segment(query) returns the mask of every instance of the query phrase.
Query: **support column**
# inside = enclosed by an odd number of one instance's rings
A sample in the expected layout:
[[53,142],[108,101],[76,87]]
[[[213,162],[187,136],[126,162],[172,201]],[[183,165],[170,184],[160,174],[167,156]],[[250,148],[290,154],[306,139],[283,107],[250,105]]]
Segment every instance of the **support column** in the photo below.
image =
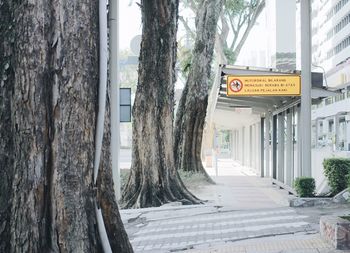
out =
[[260,157],[260,144],[261,138],[260,134],[261,128],[260,123],[259,121],[256,125],[255,131],[256,135],[255,147],[256,151],[255,154],[255,159],[256,169],[258,174],[261,175]]
[[271,168],[270,157],[270,137],[271,125],[270,127],[271,113],[269,112],[266,113],[265,124],[265,134],[264,141],[265,159],[265,169],[266,177],[271,177],[271,173],[270,166]]
[[272,121],[272,177],[273,179],[277,179],[277,115],[274,115]]
[[233,130],[231,130],[231,140],[230,138],[231,144],[230,142],[231,146],[230,144],[231,153],[231,157],[234,161],[235,159],[235,154],[234,156],[235,148],[235,144],[234,146],[235,142],[235,131]]
[[238,150],[239,146],[238,141],[238,130],[235,130],[234,133],[235,137],[234,150],[234,160],[238,160]]
[[[347,151],[350,151],[350,113],[347,114],[348,120],[346,122],[346,146],[345,146]],[[348,97],[350,98],[349,95]]]
[[320,124],[319,119],[316,119],[315,122],[315,147],[316,149],[320,146],[318,144],[319,134],[320,129],[319,124]]
[[249,143],[248,156],[248,166],[252,168],[253,166],[253,159],[254,155],[253,146],[253,130],[254,126],[252,125],[250,125],[249,128],[248,145]]
[[252,169],[253,167],[256,171],[256,124],[253,124],[252,127],[252,142],[251,140],[252,148]]
[[301,114],[301,110],[300,105],[296,107],[297,123],[297,173],[296,177],[301,177],[302,175],[302,143],[301,124],[301,120],[300,116]]
[[307,177],[311,177],[311,0],[304,0],[300,1],[301,17],[301,72],[301,79],[302,83],[301,88],[301,118],[302,130],[301,134],[302,136],[301,140],[302,144],[301,146],[302,150],[302,175]]
[[214,127],[213,144],[212,161],[212,166],[215,170],[216,176],[218,176],[218,162],[217,164],[218,158],[219,143],[218,136],[218,131],[216,127]]
[[291,109],[288,109],[287,112],[287,119],[286,138],[287,138],[286,145],[286,153],[285,166],[286,170],[285,173],[285,183],[290,186],[292,186],[293,170],[293,141],[292,122],[292,113]]
[[241,160],[240,158],[241,162],[241,165],[244,166],[245,166],[245,149],[246,145],[245,140],[245,127],[242,127],[241,136]]
[[236,143],[237,141],[236,150],[236,160],[239,161],[240,161],[241,157],[240,155],[242,151],[241,150],[242,147],[241,146],[242,131],[239,129],[237,130],[236,131],[236,136],[237,134]]
[[261,177],[265,177],[265,175],[264,171],[266,171],[266,169],[264,165],[264,132],[265,118],[261,118],[260,129],[260,141],[259,145],[260,149],[260,154],[259,158],[260,162],[260,175]]
[[242,142],[242,128],[241,128],[237,130],[237,141],[238,145],[237,154],[237,161],[242,164],[242,159],[241,161],[242,155],[242,147],[243,149]]
[[254,141],[254,151],[255,149],[254,156],[254,167],[256,171],[257,175],[261,175],[260,164],[260,158],[259,160],[260,154],[260,122],[259,122],[255,124],[254,132],[255,136]]
[[242,148],[241,145],[242,132],[241,129],[238,129],[236,133],[237,135],[237,148],[236,153],[237,151],[237,156],[236,160],[241,162],[241,151],[242,153],[241,148]]
[[283,182],[284,182],[284,152],[285,142],[284,133],[285,129],[284,124],[284,112],[278,114],[277,121],[278,119],[278,142],[277,149],[278,147],[277,154],[278,152],[277,171],[277,177],[278,181]]
[[335,151],[339,149],[339,117],[337,114],[334,118],[335,135]]

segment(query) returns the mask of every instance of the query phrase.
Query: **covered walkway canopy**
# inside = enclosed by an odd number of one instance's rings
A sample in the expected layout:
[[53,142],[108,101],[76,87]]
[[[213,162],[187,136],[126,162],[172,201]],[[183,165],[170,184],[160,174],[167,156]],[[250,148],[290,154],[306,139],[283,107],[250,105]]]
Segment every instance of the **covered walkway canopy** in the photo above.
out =
[[[254,96],[241,95],[227,96],[227,79],[230,76],[275,76],[300,75],[300,71],[281,71],[274,69],[256,68],[237,66],[220,65],[220,75],[219,82],[216,87],[215,111],[212,120],[216,125],[220,125],[232,130],[232,136],[231,138],[233,158],[238,161],[243,165],[253,167],[263,177],[270,177],[277,183],[287,186],[292,186],[293,179],[302,175],[300,157],[301,131],[304,131],[302,123],[300,120],[300,95],[293,95],[281,96],[274,94]],[[322,73],[312,73],[312,86],[311,95],[313,104],[319,103],[321,99],[330,96],[334,96],[337,92],[328,90],[323,84],[323,77]],[[311,132],[311,129],[304,129]]]
[[[300,71],[281,71],[276,69],[256,68],[238,66],[220,65],[220,69],[221,77],[220,81],[218,99],[217,98],[216,108],[220,109],[245,108],[250,108],[257,113],[264,113],[269,110],[283,109],[283,108],[292,106],[291,104],[300,104],[300,96],[248,96],[241,97],[237,96],[233,97],[229,97],[226,95],[227,89],[226,87],[227,75],[255,75],[259,76],[266,75],[292,75],[290,74],[300,75]],[[333,91],[330,91],[323,86],[323,73],[312,73],[312,89],[311,94],[314,105],[322,98],[335,95]]]

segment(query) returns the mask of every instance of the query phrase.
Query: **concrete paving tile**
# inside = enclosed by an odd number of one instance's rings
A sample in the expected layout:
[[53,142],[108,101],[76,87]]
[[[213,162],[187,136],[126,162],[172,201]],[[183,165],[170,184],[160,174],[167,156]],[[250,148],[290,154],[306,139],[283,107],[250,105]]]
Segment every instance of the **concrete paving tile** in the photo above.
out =
[[[211,243],[211,249],[201,249],[205,252],[240,252],[236,241],[234,247],[223,243],[225,241],[258,237],[265,237],[260,239],[260,247],[251,248],[244,246],[247,250],[261,250],[268,253],[277,252],[282,249],[290,251],[283,251],[283,253],[295,252],[290,250],[304,249],[304,253],[314,253],[317,248],[320,253],[335,253],[339,251],[332,251],[322,240],[312,240],[306,241],[291,234],[303,231],[314,232],[318,225],[318,216],[323,210],[311,209],[293,209],[285,206],[280,200],[286,197],[281,195],[282,191],[272,188],[269,181],[254,177],[241,176],[239,177],[227,177],[217,178],[218,182],[222,182],[224,185],[211,186],[211,193],[226,195],[227,199],[220,198],[221,204],[225,206],[219,209],[214,207],[215,201],[211,202],[211,206],[167,207],[164,211],[156,208],[135,211],[122,210],[121,215],[137,216],[141,214],[140,218],[145,219],[145,224],[127,223],[125,227],[133,233],[129,235],[136,252],[141,252],[152,245],[154,250],[161,248],[162,252],[166,252],[173,247]],[[290,238],[298,238],[281,244],[268,242],[272,238],[267,236],[289,233]],[[240,170],[239,165],[234,168]],[[216,247],[214,243],[222,245]]]
[[284,250],[283,253],[318,253],[320,252],[316,249],[310,249],[304,248],[306,249],[296,249],[288,250]]

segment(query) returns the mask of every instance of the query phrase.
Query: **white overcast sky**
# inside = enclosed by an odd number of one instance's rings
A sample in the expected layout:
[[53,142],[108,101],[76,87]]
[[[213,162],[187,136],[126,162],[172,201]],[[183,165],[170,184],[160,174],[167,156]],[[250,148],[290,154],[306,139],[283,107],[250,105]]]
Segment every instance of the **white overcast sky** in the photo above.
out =
[[126,0],[121,0],[123,1],[119,1],[120,13],[119,11],[120,23],[119,28],[120,46],[120,50],[122,50],[130,48],[130,42],[134,36],[142,34],[141,33],[141,15],[139,6],[136,3],[136,1],[132,1],[132,4],[129,6],[130,1]]
[[[141,16],[140,7],[136,3],[140,1],[130,0],[123,0],[119,1],[120,13],[119,11],[120,23],[119,28],[120,50],[130,49],[130,42],[136,35],[140,35],[142,31],[141,22]],[[264,15],[259,16],[258,24],[251,32],[247,40],[245,45],[242,49],[241,53],[236,64],[249,65],[249,60],[252,56],[253,51],[265,50],[267,45],[260,39],[258,44],[256,38],[266,38],[266,28],[264,20],[265,19]]]

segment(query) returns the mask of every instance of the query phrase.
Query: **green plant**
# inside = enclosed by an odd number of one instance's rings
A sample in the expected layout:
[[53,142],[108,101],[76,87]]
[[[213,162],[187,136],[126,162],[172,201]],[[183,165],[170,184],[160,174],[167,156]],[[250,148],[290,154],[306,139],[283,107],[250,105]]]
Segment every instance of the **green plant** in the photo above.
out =
[[329,185],[331,189],[332,194],[336,194],[348,187],[348,176],[350,172],[350,159],[344,158],[330,158],[324,160],[323,165],[324,169],[324,173],[328,180]]
[[121,191],[123,191],[125,186],[126,186],[127,182],[129,178],[130,173],[130,169],[121,169],[120,172],[120,177]]
[[340,218],[350,221],[350,216],[339,216]]
[[294,183],[294,187],[297,193],[300,197],[312,197],[314,196],[315,186],[315,179],[310,177],[299,177],[295,179]]

